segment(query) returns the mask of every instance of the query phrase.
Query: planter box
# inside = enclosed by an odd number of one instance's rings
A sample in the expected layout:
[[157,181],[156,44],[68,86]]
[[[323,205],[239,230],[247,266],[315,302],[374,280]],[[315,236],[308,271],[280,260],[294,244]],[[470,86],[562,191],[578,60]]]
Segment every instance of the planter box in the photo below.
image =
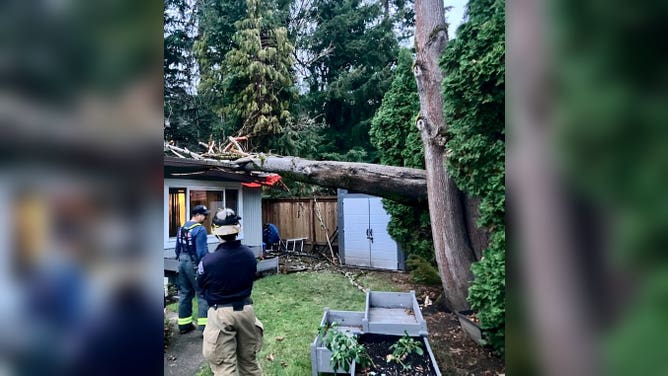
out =
[[257,272],[260,273],[268,271],[275,271],[277,274],[279,271],[279,260],[278,256],[273,258],[263,259],[258,261],[257,266]]
[[460,312],[455,312],[459,320],[462,330],[470,336],[474,341],[480,345],[485,345],[484,337],[481,329],[479,325],[469,319],[466,315],[471,314],[473,311],[464,311]]
[[426,323],[422,316],[421,311],[416,299],[414,290],[408,293],[390,292],[367,291],[366,300],[366,306],[363,321],[363,331],[367,333],[403,336],[407,332],[409,336],[427,336],[428,334]]
[[424,342],[426,351],[427,355],[428,354],[435,372],[437,376],[441,376],[440,370],[436,361],[432,350],[429,344],[427,337],[423,337]]
[[[339,327],[338,330],[343,332],[351,336],[358,336],[362,331],[363,312],[339,311],[333,311],[326,307],[320,326],[334,323],[338,323]],[[330,364],[331,352],[323,345],[321,336],[319,334],[311,345],[312,376],[316,376],[320,373],[335,373]],[[355,362],[351,366],[350,372],[345,372],[340,368],[336,373],[342,373],[354,375],[355,371]]]
[[[396,374],[397,369],[392,369],[398,365],[388,366],[389,364],[386,360],[386,355],[391,353],[389,347],[403,336],[369,334],[365,334],[360,337],[360,341],[365,348],[369,351],[369,355],[374,359],[375,368],[371,366],[373,371],[375,371],[377,375],[381,375],[385,373],[390,374]],[[413,338],[422,343],[424,352],[422,356],[416,354],[412,354],[409,359],[421,358],[421,361],[429,364],[432,372],[428,373],[438,376],[441,376],[440,370],[436,361],[428,339],[425,337],[419,336]],[[422,372],[415,372],[411,370],[401,371],[401,374],[426,374],[424,367]],[[371,344],[376,344],[370,352]],[[380,348],[386,350],[383,352],[378,352]],[[420,363],[408,363],[412,365],[417,365]]]

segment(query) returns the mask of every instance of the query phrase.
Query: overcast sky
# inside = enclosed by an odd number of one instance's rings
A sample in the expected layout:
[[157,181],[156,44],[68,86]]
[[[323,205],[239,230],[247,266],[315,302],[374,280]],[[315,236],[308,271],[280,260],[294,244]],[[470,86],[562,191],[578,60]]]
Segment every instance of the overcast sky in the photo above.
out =
[[445,0],[444,3],[445,7],[452,6],[452,9],[448,12],[447,10],[445,15],[446,21],[449,25],[448,30],[448,35],[451,40],[456,36],[456,30],[459,25],[463,22],[464,13],[467,0]]

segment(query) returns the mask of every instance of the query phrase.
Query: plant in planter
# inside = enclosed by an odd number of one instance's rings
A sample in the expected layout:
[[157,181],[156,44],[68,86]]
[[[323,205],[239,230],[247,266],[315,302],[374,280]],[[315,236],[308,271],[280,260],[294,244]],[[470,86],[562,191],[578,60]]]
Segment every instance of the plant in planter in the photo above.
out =
[[427,339],[421,336],[415,337],[373,334],[364,334],[359,337],[359,342],[366,350],[373,363],[365,368],[357,367],[358,375],[370,376],[375,375],[397,376],[401,375],[422,376],[442,376],[434,358]]
[[398,363],[402,366],[403,370],[410,370],[411,366],[403,362],[410,354],[415,353],[420,356],[424,354],[420,342],[410,337],[406,331],[405,335],[398,340],[389,349],[394,351],[386,357],[388,361],[394,361]]
[[331,351],[330,363],[335,373],[339,368],[349,373],[351,364],[354,362],[364,367],[372,363],[364,347],[360,345],[355,337],[349,334],[339,331],[337,322],[329,325],[319,327],[319,333],[322,337],[324,346]]

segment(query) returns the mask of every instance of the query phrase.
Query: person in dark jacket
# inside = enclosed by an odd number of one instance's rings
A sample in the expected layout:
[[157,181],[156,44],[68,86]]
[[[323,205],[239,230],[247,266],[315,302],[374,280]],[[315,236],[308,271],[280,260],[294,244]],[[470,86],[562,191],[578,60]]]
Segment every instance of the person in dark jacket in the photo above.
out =
[[251,296],[253,284],[257,268],[257,262],[252,251],[235,238],[241,230],[240,219],[231,209],[225,209],[218,212],[212,220],[212,233],[217,236],[221,242],[215,251],[205,256],[198,265],[198,280],[203,294],[209,305],[207,325],[204,331],[203,352],[204,357],[209,363],[214,375],[262,376],[262,371],[257,360],[257,353],[261,350],[263,342],[263,326],[254,313]]
[[198,314],[197,324],[202,331],[207,323],[207,308],[206,301],[200,295],[199,287],[196,281],[196,271],[199,261],[208,253],[207,238],[207,232],[205,228],[202,224],[210,213],[205,205],[196,205],[191,211],[191,220],[186,222],[183,226],[178,229],[175,250],[177,260],[179,260],[179,265],[177,281],[179,290],[179,312],[178,324],[180,333],[184,334],[189,332],[195,328],[192,317],[192,301],[195,296],[198,296]]

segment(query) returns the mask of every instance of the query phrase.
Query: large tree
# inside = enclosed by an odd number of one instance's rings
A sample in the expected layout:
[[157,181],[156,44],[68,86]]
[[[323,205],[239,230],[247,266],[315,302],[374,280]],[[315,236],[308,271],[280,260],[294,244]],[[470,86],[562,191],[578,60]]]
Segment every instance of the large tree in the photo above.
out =
[[424,147],[430,215],[435,254],[444,289],[446,302],[450,309],[459,310],[470,308],[467,299],[469,283],[473,278],[470,267],[475,258],[466,230],[465,216],[461,194],[451,177],[447,173],[445,167],[445,135],[447,128],[443,110],[443,99],[441,88],[443,77],[438,61],[446,45],[448,39],[444,13],[444,3],[438,0],[415,0],[416,28],[415,38],[416,58],[414,69],[420,101],[420,113],[417,124]]
[[196,146],[199,139],[208,138],[210,128],[206,122],[200,121],[203,111],[200,101],[195,92],[193,83],[195,74],[195,58],[192,52],[192,47],[196,36],[195,17],[196,7],[193,0],[164,0],[164,49],[163,60],[164,82],[164,135],[165,139],[174,141],[185,146]]
[[[329,142],[325,151],[335,153],[344,154],[351,149],[367,152],[366,159],[370,160],[374,159],[374,149],[369,140],[370,122],[391,82],[393,66],[398,52],[398,43],[393,31],[393,20],[383,17],[383,10],[379,3],[359,0],[315,0],[308,14],[308,26],[311,31],[301,39],[302,55],[310,57],[307,76],[305,79],[308,92],[301,101],[304,108],[313,116],[322,116],[327,126],[326,135]],[[329,154],[327,158],[335,157]]]
[[[399,55],[394,79],[390,88],[383,98],[381,106],[373,117],[370,134],[371,141],[378,150],[378,156],[381,164],[424,169],[424,158],[419,134],[414,125],[415,119],[419,111],[419,101],[415,79],[412,73],[413,56],[409,50],[401,49]],[[426,201],[413,205],[404,205],[392,200],[384,199],[383,206],[391,217],[388,227],[388,233],[400,244],[402,249],[409,255],[417,255],[434,263],[434,256],[428,210]]]
[[276,138],[290,120],[290,104],[295,98],[292,70],[293,60],[293,47],[288,38],[286,27],[278,25],[270,10],[260,0],[247,0],[247,17],[235,23],[237,30],[233,37],[234,47],[227,53],[223,62],[226,102],[221,112],[238,122],[238,135],[252,136],[255,147],[267,148],[270,138]]
[[442,66],[445,76],[443,89],[445,105],[445,114],[449,122],[447,142],[447,172],[467,195],[480,198],[478,225],[490,231],[490,241],[482,259],[471,266],[475,278],[469,290],[468,301],[477,312],[483,329],[489,334],[491,343],[499,350],[503,350],[505,321],[505,106],[505,0],[469,0],[467,8],[467,19],[458,29],[457,37],[449,43],[442,59]]

